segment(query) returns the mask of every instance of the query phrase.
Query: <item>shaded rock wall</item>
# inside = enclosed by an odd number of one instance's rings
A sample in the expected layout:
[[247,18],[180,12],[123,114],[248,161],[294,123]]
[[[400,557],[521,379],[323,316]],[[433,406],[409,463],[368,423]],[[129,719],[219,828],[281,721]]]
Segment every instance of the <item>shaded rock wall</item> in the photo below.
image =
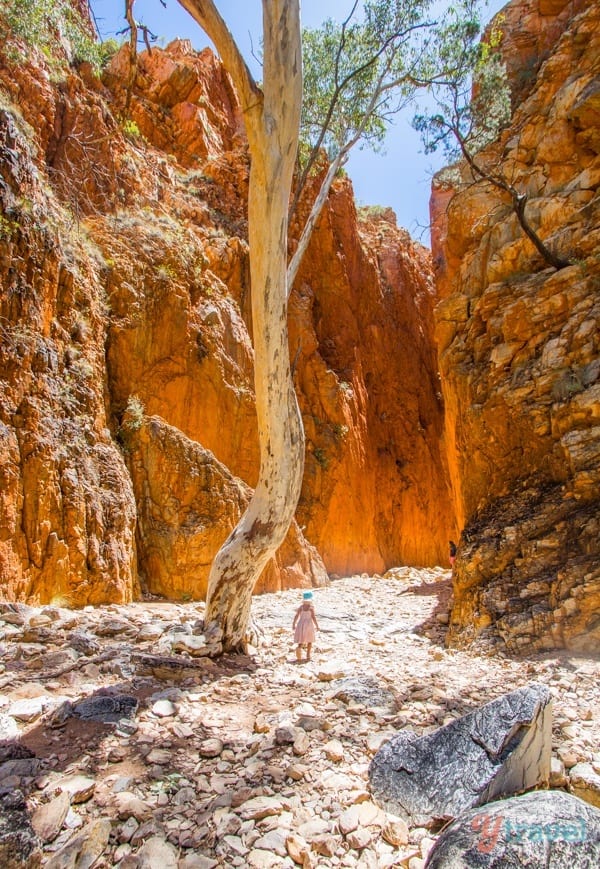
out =
[[[146,456],[122,426],[128,406],[141,408],[142,416],[162,411],[181,426],[183,439],[189,414],[194,435],[208,445],[227,443],[225,458],[239,457],[238,468],[253,468],[257,460],[255,443],[244,466],[245,421],[243,391],[251,392],[251,351],[244,326],[241,338],[228,332],[229,322],[216,323],[208,310],[205,341],[195,305],[212,300],[211,312],[225,288],[208,268],[212,257],[223,262],[220,245],[228,240],[215,211],[175,161],[148,146],[138,134],[125,135],[112,110],[111,93],[84,67],[53,83],[43,58],[31,55],[31,62],[15,64],[9,54],[1,58],[0,79],[6,93],[0,110],[2,215],[0,221],[2,363],[0,418],[2,426],[0,588],[6,598],[36,601],[62,600],[70,605],[131,600],[143,589],[168,596],[202,597],[208,572],[193,547],[164,546],[164,559],[155,559],[156,538],[170,525],[173,539],[190,516],[180,480],[197,472],[193,464],[186,468],[177,449],[164,454],[162,472],[172,485],[163,487],[161,504],[153,503],[146,476],[134,472]],[[326,578],[322,561],[295,527],[277,558],[264,572],[257,589],[322,583]],[[243,487],[234,511],[228,504],[199,530],[214,553],[248,500],[248,490],[234,480],[230,485]],[[189,384],[194,381],[200,361],[209,356],[209,376],[190,392],[173,388],[190,366]],[[143,406],[144,390],[134,391],[139,378],[155,390],[155,405]],[[193,416],[198,389],[213,405]],[[217,393],[205,389],[215,366],[218,371]],[[216,251],[202,252],[209,237],[217,238]],[[235,305],[224,300],[221,307],[236,320]],[[254,424],[252,398],[247,415],[250,434]],[[217,183],[205,176],[198,180],[212,191]],[[240,436],[222,437],[232,424]],[[126,332],[136,351],[127,356]],[[171,305],[160,307],[164,295]]]
[[[3,476],[0,586],[7,597],[43,601],[62,594],[75,603],[129,600],[141,587],[160,595],[202,597],[210,556],[238,517],[258,474],[245,212],[249,163],[236,100],[228,79],[210,52],[194,53],[185,41],[141,55],[127,124],[119,119],[124,100],[124,52],[118,52],[102,82],[84,65],[51,74],[45,58],[30,52],[26,62],[15,64],[7,50],[0,61],[5,148],[2,153],[1,320],[13,343],[2,369]],[[429,325],[433,291],[428,256],[388,219],[357,222],[348,181],[338,182],[291,301],[291,354],[308,436],[307,472],[298,519],[310,542],[321,548],[329,571],[381,570],[402,562],[433,564],[442,559],[453,522],[442,450],[442,411]],[[296,526],[260,581],[258,590],[322,583],[326,576],[319,556]]]
[[[518,70],[532,70],[526,96],[515,110],[510,128],[481,158],[491,163],[499,159],[515,185],[529,196],[528,215],[544,240],[573,264],[559,271],[547,267],[522,233],[508,204],[490,187],[482,183],[456,191],[445,172],[434,183],[432,214],[435,225],[433,253],[441,299],[436,311],[436,329],[447,414],[447,436],[457,515],[464,529],[454,575],[454,605],[449,641],[460,645],[483,633],[505,643],[512,650],[559,647],[600,649],[600,329],[600,202],[597,191],[600,178],[600,11],[597,4],[548,3],[532,1],[509,6],[506,20],[518,19]],[[511,32],[506,46],[510,72],[515,40]],[[523,97],[523,81],[517,80],[513,93]]]

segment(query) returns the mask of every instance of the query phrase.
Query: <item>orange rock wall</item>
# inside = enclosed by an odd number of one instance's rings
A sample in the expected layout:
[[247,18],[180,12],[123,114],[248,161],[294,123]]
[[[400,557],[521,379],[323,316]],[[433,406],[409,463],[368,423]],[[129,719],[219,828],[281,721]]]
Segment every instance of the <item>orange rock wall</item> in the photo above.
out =
[[[84,65],[76,71],[65,66],[60,84],[41,55],[16,65],[8,52],[1,57],[0,82],[10,99],[2,114],[2,222],[0,226],[1,326],[10,339],[2,343],[1,417],[3,440],[0,587],[7,598],[42,601],[62,596],[74,604],[129,600],[144,590],[177,598],[203,596],[211,557],[242,511],[259,471],[253,388],[246,220],[248,161],[237,102],[227,77],[210,52],[194,53],[185,41],[141,55],[127,125],[118,120],[124,101],[125,54],[118,52],[102,82]],[[258,591],[326,582],[326,572],[378,571],[399,563],[433,564],[442,560],[453,522],[443,455],[442,409],[431,335],[433,288],[429,256],[384,214],[357,218],[348,181],[336,185],[291,300],[290,347],[307,434],[306,478],[297,525],[259,582]]]
[[307,440],[305,481],[298,511],[299,522],[320,551],[330,571],[340,574],[364,570],[371,573],[398,564],[422,565],[444,563],[453,522],[442,436],[443,411],[431,328],[434,295],[429,252],[413,242],[405,231],[396,228],[394,213],[364,210],[357,221],[350,186],[342,181],[336,186],[301,269],[291,301],[290,340],[292,357],[297,359],[296,383],[304,415]]
[[508,204],[490,186],[480,184],[457,190],[446,171],[436,178],[432,199],[433,255],[441,300],[436,309],[436,331],[446,407],[447,438],[457,517],[464,528],[455,569],[451,642],[464,643],[483,635],[516,650],[566,646],[576,649],[600,649],[600,356],[600,213],[600,11],[597,4],[545,3],[532,0],[509,5],[505,21],[519,24],[505,39],[509,72],[533,71],[523,102],[523,77],[514,80],[513,101],[517,104],[510,127],[481,160],[500,160],[515,185],[529,196],[527,212],[543,240],[573,264],[559,271],[547,267],[522,233]]
[[3,107],[0,111],[0,203],[0,374],[0,591],[8,600],[55,601],[74,606],[108,601],[127,602],[138,592],[135,544],[136,513],[134,495],[123,457],[112,436],[106,411],[104,348],[107,323],[102,294],[102,264],[88,238],[56,204],[39,180],[28,132],[21,118]]

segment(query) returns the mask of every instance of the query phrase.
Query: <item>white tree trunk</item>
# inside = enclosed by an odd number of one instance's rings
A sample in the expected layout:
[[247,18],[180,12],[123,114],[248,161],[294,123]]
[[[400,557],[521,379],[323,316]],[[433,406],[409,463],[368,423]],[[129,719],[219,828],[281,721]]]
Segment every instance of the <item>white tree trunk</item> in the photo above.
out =
[[300,265],[309,244],[314,229],[321,214],[337,172],[346,160],[347,149],[343,149],[329,166],[326,176],[322,183],[298,242],[296,249],[289,263],[287,276],[288,284],[288,296],[291,292]]
[[255,369],[255,385],[261,464],[258,484],[245,514],[217,554],[209,576],[205,622],[212,641],[221,641],[224,650],[245,650],[249,622],[252,591],[265,565],[283,542],[293,518],[300,495],[304,464],[304,432],[290,372],[287,320],[287,247],[289,199],[298,142],[302,89],[301,37],[299,0],[263,0],[263,92],[255,84],[212,0],[180,0],[212,39],[236,86],[242,105],[251,154],[248,225]]

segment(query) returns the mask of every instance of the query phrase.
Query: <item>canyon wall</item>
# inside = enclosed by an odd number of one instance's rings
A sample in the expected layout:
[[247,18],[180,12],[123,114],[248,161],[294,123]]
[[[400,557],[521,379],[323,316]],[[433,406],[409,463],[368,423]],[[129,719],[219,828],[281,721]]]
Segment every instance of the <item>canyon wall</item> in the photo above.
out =
[[[597,3],[521,0],[505,8],[503,48],[511,83],[514,111],[510,126],[480,158],[490,167],[499,163],[514,185],[528,196],[527,216],[546,244],[571,264],[559,270],[549,267],[522,233],[509,203],[487,183],[457,185],[453,175],[443,171],[435,180],[432,200],[433,254],[440,300],[435,314],[446,411],[447,438],[457,517],[463,529],[454,575],[454,602],[449,641],[459,645],[482,637],[516,652],[565,646],[572,649],[600,649],[600,197],[600,9]],[[470,181],[466,167],[458,167],[464,182]]]
[[308,446],[304,486],[297,517],[331,569],[340,574],[361,570],[373,573],[394,564],[445,564],[453,520],[443,443],[443,410],[432,331],[434,292],[428,252],[396,227],[393,212],[365,208],[356,220],[350,185],[337,184],[299,274],[291,303],[291,350],[298,358],[296,382],[304,415]]
[[[0,330],[1,334],[0,427],[1,437],[0,591],[7,599],[74,604],[128,601],[143,591],[182,599],[203,597],[211,558],[243,510],[258,475],[253,386],[246,215],[248,156],[238,105],[227,75],[209,50],[197,54],[185,40],[141,54],[126,118],[126,52],[119,51],[100,80],[87,64],[51,63],[44,54],[9,42],[0,48]],[[428,253],[397,228],[390,213],[356,213],[348,180],[338,180],[303,265],[290,305],[290,354],[307,433],[306,475],[297,519],[282,549],[260,579],[257,591],[324,583],[328,572],[379,571],[399,563],[432,564],[441,561],[454,526],[443,447],[442,404],[432,337],[433,280]]]

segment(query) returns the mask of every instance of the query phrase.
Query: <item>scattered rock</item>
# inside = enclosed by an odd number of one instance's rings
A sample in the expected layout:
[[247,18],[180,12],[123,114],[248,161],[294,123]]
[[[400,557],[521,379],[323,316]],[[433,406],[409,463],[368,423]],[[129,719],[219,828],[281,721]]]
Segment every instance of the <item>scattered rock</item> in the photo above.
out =
[[[14,760],[31,759],[35,757],[35,754],[17,738],[4,740],[0,741],[0,763]],[[17,735],[20,733],[17,728]]]
[[251,850],[247,856],[247,865],[253,869],[276,869],[276,867],[281,867],[282,863],[281,859],[278,855],[266,850],[258,849],[255,848]]
[[329,740],[323,747],[324,754],[328,759],[336,763],[342,761],[344,757],[344,749],[342,744],[339,740],[335,739],[333,740]]
[[[68,793],[62,782],[78,775],[95,783],[92,798],[69,809],[57,837],[44,843],[29,829],[44,862],[61,855],[60,867],[77,866],[84,832],[91,821],[112,821],[112,834],[96,864],[140,869],[140,851],[152,838],[167,846],[168,860],[177,852],[178,869],[213,869],[217,865],[243,868],[266,861],[291,869],[292,863],[305,869],[387,869],[397,865],[421,867],[435,837],[376,806],[368,789],[368,769],[372,754],[393,733],[412,731],[418,739],[510,689],[526,685],[529,663],[454,651],[440,652],[439,640],[424,637],[419,626],[435,612],[442,572],[407,570],[399,580],[343,579],[320,591],[318,619],[331,630],[320,633],[311,664],[300,668],[289,659],[290,625],[298,601],[295,591],[253,599],[256,623],[273,639],[250,659],[147,655],[143,647],[167,650],[174,638],[194,635],[201,605],[146,601],[109,610],[132,629],[118,641],[96,634],[94,624],[106,617],[107,608],[73,610],[70,631],[95,639],[90,651],[99,664],[85,667],[86,641],[80,643],[78,667],[60,676],[45,668],[45,649],[52,650],[61,623],[52,621],[48,635],[31,659],[20,656],[23,638],[0,638],[0,680],[10,678],[11,668],[36,660],[35,681],[11,682],[11,690],[0,689],[0,709],[4,715],[13,703],[39,696],[48,703],[44,716],[29,722],[12,719],[11,738],[0,742],[0,787],[25,789],[38,824],[58,796],[66,806]],[[582,656],[564,662],[554,657],[531,663],[532,672],[552,690],[558,720],[574,730],[569,738],[557,727],[553,770],[558,776],[563,755],[599,771],[600,718],[600,664]],[[101,714],[135,714],[109,722],[71,714],[87,697],[90,715],[98,710],[95,700],[110,698]],[[331,682],[316,679],[321,657],[327,656],[338,676]],[[56,730],[48,713],[59,702],[69,711]],[[176,715],[157,716],[151,708],[162,700],[173,705]],[[150,620],[161,628],[144,639],[143,625]],[[155,857],[154,843],[143,858],[149,866]],[[124,707],[113,704],[119,697],[135,698]],[[373,635],[385,636],[385,645],[370,644]],[[362,600],[360,619],[356,619],[356,599]]]
[[150,751],[146,756],[146,763],[150,764],[163,765],[169,764],[171,757],[171,753],[168,749],[156,748]]
[[96,784],[96,780],[83,775],[76,774],[64,777],[56,783],[56,787],[70,796],[71,803],[77,804],[85,802],[92,797]]
[[310,862],[310,847],[306,841],[299,835],[291,833],[286,836],[286,851],[294,862],[303,866],[308,862]]
[[184,635],[180,635],[172,642],[171,647],[173,651],[181,651],[186,653],[193,657],[206,657],[212,652],[212,646],[207,644],[205,636]]
[[66,791],[62,791],[59,795],[49,802],[38,807],[32,815],[31,824],[35,832],[44,843],[51,842],[57,837],[61,830],[68,813],[70,806],[70,796]]
[[93,866],[96,860],[103,854],[108,842],[112,826],[110,821],[106,819],[99,819],[88,824],[62,848],[44,865],[45,869],[85,869]]
[[42,863],[42,843],[32,827],[25,800],[22,793],[16,789],[8,793],[0,793],[0,866],[4,869],[37,869]]
[[88,698],[76,704],[71,711],[73,715],[84,720],[90,720],[108,723],[117,723],[122,719],[130,719],[135,717],[138,705],[137,699],[133,696],[122,694],[108,694]]
[[179,862],[178,869],[214,869],[218,865],[217,860],[199,854],[191,853],[183,857]]
[[29,698],[18,700],[9,706],[9,713],[12,718],[18,721],[30,723],[39,718],[49,705],[49,698],[40,695],[39,697]]
[[125,820],[131,817],[135,818],[139,822],[146,821],[152,814],[152,807],[145,801],[141,799],[131,792],[124,791],[116,794],[115,801],[119,818]]
[[[14,717],[0,712],[0,741],[10,740],[18,736],[19,732],[19,727]],[[2,759],[2,755],[0,752],[0,759]]]
[[551,759],[550,775],[549,784],[550,788],[561,788],[566,786],[568,782],[564,763],[559,758],[553,757]]
[[259,820],[271,815],[277,815],[281,813],[283,809],[282,803],[279,799],[267,796],[259,796],[244,802],[239,808],[239,812],[242,818],[246,820]]
[[382,832],[382,836],[387,842],[396,847],[408,844],[409,839],[409,829],[407,824],[404,819],[391,816],[388,816]]
[[293,751],[295,755],[302,756],[306,754],[309,749],[310,743],[308,735],[304,730],[297,729],[293,743]]
[[302,838],[311,843],[319,837],[330,832],[330,825],[328,821],[320,818],[315,818],[302,824],[298,828],[298,833]]
[[254,842],[254,848],[276,854],[281,857],[285,857],[287,852],[286,847],[286,843],[288,832],[284,827],[279,827],[274,830],[269,831]]
[[590,763],[579,763],[570,769],[569,776],[569,791],[576,796],[593,806],[600,808],[600,775]]
[[373,830],[363,827],[359,827],[347,835],[347,840],[350,847],[356,850],[362,850],[368,846],[373,840],[376,834]]
[[334,680],[343,678],[347,672],[347,666],[336,662],[327,662],[325,663],[319,663],[317,670],[317,677],[319,681],[330,682]]
[[160,836],[153,836],[146,841],[136,855],[138,862],[139,869],[158,869],[178,869],[178,852],[176,848]]
[[297,735],[297,729],[290,725],[285,725],[277,728],[275,732],[275,740],[278,745],[293,744]]
[[348,677],[335,682],[333,686],[333,696],[348,704],[356,703],[371,707],[396,707],[396,697],[393,691],[382,687],[381,683],[369,675],[363,677]]
[[152,706],[152,712],[156,717],[163,718],[171,717],[177,714],[177,708],[169,699],[159,699]]
[[222,753],[224,746],[222,741],[217,738],[210,738],[202,741],[199,745],[197,750],[201,757],[210,758],[218,757]]

